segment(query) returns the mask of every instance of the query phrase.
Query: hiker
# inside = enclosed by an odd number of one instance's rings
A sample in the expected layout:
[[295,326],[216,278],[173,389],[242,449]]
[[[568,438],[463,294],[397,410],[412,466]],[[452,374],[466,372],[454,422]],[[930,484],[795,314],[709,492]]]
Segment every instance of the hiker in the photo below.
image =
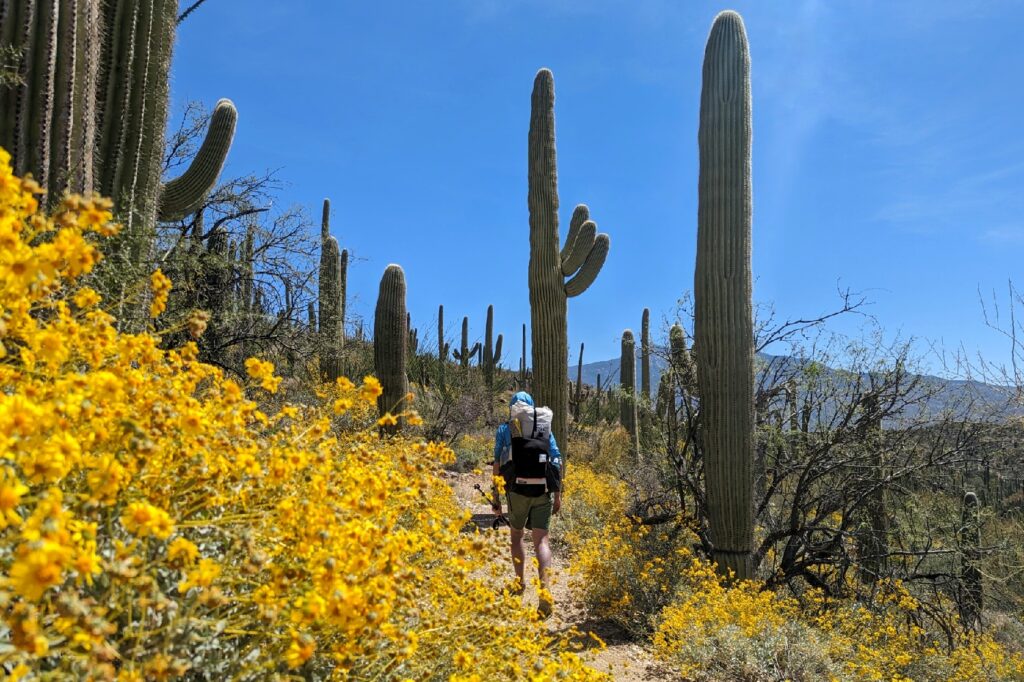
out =
[[[536,408],[529,393],[520,391],[513,395],[509,404],[509,421],[500,425],[496,431],[493,468],[493,476],[502,476],[505,480],[511,538],[511,555],[517,581],[514,588],[515,594],[521,595],[524,589],[525,529],[530,529],[538,562],[539,581],[543,590],[537,609],[544,618],[550,616],[553,607],[549,589],[549,572],[551,557],[548,533],[551,516],[559,512],[561,504],[561,478],[562,458],[551,430],[552,410],[546,407]],[[496,486],[492,490],[492,511],[497,515],[501,514],[501,502]]]

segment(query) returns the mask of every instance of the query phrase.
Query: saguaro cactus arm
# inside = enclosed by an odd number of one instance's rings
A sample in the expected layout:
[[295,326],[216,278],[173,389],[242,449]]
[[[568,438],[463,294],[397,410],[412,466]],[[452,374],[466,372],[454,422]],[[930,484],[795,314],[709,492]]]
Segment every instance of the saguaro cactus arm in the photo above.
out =
[[329,198],[325,198],[323,201],[322,210],[321,237],[321,242],[325,242],[330,236],[330,213],[331,207]]
[[570,276],[582,265],[593,246],[596,235],[596,224],[589,219],[589,209],[585,204],[579,204],[574,210],[570,223],[570,228],[563,248],[560,255],[563,276]]
[[188,169],[180,176],[163,184],[161,188],[158,218],[163,221],[177,220],[193,212],[201,206],[206,197],[213,188],[222,169],[231,145],[237,122],[237,110],[230,99],[221,99],[215,106],[204,141]]
[[573,297],[580,295],[594,282],[606,259],[610,248],[610,239],[607,234],[601,233],[596,236],[593,246],[587,255],[586,260],[573,277],[564,285],[566,296]]

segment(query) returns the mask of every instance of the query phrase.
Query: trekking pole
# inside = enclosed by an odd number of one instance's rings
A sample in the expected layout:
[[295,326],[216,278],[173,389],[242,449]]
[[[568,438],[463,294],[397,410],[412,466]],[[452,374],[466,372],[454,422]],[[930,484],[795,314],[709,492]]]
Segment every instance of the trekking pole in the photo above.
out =
[[[510,525],[508,521],[502,513],[499,513],[492,523],[492,529],[496,530],[501,524]],[[478,482],[474,487],[489,504],[493,504],[493,500],[489,497],[487,495]]]

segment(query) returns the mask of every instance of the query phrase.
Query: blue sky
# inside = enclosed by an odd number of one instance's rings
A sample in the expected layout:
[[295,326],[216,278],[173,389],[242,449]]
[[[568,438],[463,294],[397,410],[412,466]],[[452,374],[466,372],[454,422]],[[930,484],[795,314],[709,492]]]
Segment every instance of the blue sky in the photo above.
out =
[[371,320],[378,282],[387,263],[400,263],[406,271],[413,324],[433,340],[438,303],[444,303],[449,338],[457,336],[463,315],[470,315],[472,336],[482,336],[486,305],[495,304],[496,327],[506,335],[507,365],[518,365],[520,324],[529,321],[526,154],[531,85],[538,67],[554,70],[562,231],[575,204],[583,202],[611,241],[611,254],[593,287],[569,303],[570,356],[585,340],[587,361],[616,357],[623,328],[639,329],[642,308],[650,307],[659,335],[677,300],[692,288],[696,237],[697,127],[701,64],[707,31],[719,9],[734,8],[744,16],[752,54],[755,300],[774,305],[780,318],[810,317],[835,307],[837,286],[865,292],[886,333],[983,354],[993,362],[1008,359],[1008,344],[984,326],[978,291],[1006,302],[1007,279],[1019,277],[1024,243],[1024,138],[1021,133],[1024,3],[956,1],[740,2],[731,5],[681,0],[472,0],[345,2],[330,0],[209,0],[180,27],[173,66],[172,111],[195,98],[211,106],[220,96],[233,98],[241,114],[227,173],[275,169],[287,184],[280,201],[305,206],[317,222],[323,196],[333,199],[332,232],[356,259],[349,272],[350,310]]

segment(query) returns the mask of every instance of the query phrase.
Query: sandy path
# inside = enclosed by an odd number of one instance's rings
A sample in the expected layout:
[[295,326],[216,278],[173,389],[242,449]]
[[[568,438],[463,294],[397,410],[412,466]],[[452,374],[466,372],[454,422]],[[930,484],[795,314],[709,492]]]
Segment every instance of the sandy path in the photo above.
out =
[[[611,674],[616,681],[633,682],[672,679],[671,672],[658,664],[649,650],[640,644],[631,641],[621,629],[611,623],[590,619],[582,605],[576,601],[570,587],[565,553],[556,548],[554,552],[551,590],[555,601],[555,609],[548,626],[554,631],[568,632],[574,627],[585,635],[591,631],[605,642],[606,647],[601,650],[591,638],[584,636],[581,640],[585,648],[581,656],[596,669]],[[479,525],[489,527],[493,517],[489,506],[474,488],[474,484],[482,484],[484,477],[479,475],[446,473],[446,477],[461,503],[472,512],[474,521]],[[527,540],[527,564],[525,604],[537,604],[537,597],[531,578],[533,552],[531,543]],[[510,562],[509,576],[513,576]],[[552,531],[557,534],[557,524]]]

